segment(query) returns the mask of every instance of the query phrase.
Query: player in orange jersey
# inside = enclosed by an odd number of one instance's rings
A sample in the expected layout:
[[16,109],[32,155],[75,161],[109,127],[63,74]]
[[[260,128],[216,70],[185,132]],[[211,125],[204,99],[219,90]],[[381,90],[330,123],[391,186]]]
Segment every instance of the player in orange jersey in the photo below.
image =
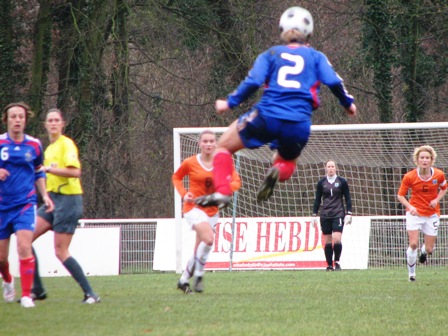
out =
[[[421,252],[419,260],[422,263],[426,262],[427,256],[432,254],[438,231],[440,212],[440,207],[439,202],[447,192],[447,184],[444,173],[439,169],[433,167],[437,156],[435,150],[430,146],[425,145],[416,148],[413,154],[413,158],[417,168],[405,174],[402,181],[399,189],[397,199],[406,207],[406,227],[409,239],[409,246],[407,250],[407,260],[409,275],[409,281],[415,281],[418,240],[419,236],[419,229],[424,235],[424,243],[421,248]],[[409,188],[411,191],[411,196],[408,202],[406,198]]]
[[[219,206],[203,207],[195,204],[193,200],[197,197],[210,194],[214,192],[213,181],[213,157],[216,146],[216,137],[213,131],[209,130],[204,130],[199,137],[199,141],[200,153],[185,159],[177,170],[172,176],[172,181],[174,186],[181,196],[183,200],[183,214],[189,226],[196,231],[196,240],[193,255],[189,260],[183,273],[178,283],[178,288],[185,293],[192,293],[188,281],[194,274],[194,290],[197,292],[203,292],[203,283],[204,267],[213,244],[214,240],[214,232],[215,226],[219,217]],[[230,184],[232,192],[238,190],[241,185],[241,179],[233,167]],[[184,187],[183,180],[186,175],[189,179],[189,191]]]

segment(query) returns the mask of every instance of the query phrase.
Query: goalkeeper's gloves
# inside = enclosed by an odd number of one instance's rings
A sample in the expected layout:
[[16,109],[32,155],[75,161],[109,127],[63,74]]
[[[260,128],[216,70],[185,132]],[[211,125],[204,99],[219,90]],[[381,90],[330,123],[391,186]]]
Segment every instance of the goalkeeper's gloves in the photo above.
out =
[[344,219],[344,225],[350,225],[352,222],[352,216],[351,214],[347,214]]
[[316,214],[313,214],[312,225],[314,229],[318,224],[318,219]]

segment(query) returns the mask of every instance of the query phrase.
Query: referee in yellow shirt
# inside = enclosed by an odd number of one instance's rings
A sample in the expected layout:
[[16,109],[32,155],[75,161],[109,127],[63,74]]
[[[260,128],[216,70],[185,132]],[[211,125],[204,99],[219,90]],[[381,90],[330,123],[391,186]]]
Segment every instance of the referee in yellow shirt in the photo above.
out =
[[[62,113],[59,109],[53,108],[46,113],[45,127],[49,136],[50,143],[44,154],[44,170],[47,175],[47,191],[55,205],[55,211],[47,213],[45,205],[41,206],[38,210],[36,227],[34,232],[33,241],[49,230],[54,230],[54,243],[56,256],[80,286],[84,293],[83,303],[91,304],[100,302],[100,298],[93,291],[80,265],[69,253],[69,247],[79,220],[82,216],[83,210],[82,188],[80,180],[81,172],[81,166],[78,153],[78,148],[72,140],[63,134],[65,123]],[[36,260],[36,267],[32,295],[35,300],[44,300],[47,295],[40,278],[38,271],[37,255]]]

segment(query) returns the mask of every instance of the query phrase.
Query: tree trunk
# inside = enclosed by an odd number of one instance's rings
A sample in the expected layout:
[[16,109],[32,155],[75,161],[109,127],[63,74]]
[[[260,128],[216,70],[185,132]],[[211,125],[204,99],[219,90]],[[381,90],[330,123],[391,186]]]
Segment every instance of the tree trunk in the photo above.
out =
[[29,103],[36,115],[33,123],[29,127],[31,133],[35,134],[40,123],[39,122],[41,118],[39,118],[43,107],[43,96],[46,90],[47,75],[49,70],[51,45],[51,28],[52,24],[51,17],[51,2],[48,0],[41,0],[37,19],[35,27],[34,44],[34,50],[32,64],[32,76],[30,92],[30,99]]
[[14,56],[13,35],[13,30],[11,14],[12,6],[10,0],[0,0],[0,9],[1,7],[0,16],[0,105],[1,109],[12,101],[14,96],[13,94],[15,86],[13,72],[15,61]]

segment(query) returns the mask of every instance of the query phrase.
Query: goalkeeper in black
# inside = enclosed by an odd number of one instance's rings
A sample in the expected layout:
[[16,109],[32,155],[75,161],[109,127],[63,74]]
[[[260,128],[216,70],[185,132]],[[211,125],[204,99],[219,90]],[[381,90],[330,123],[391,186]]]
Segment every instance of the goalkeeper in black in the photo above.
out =
[[[342,246],[341,239],[344,226],[351,224],[352,218],[352,205],[349,187],[347,180],[341,177],[336,174],[337,168],[335,161],[330,160],[325,163],[326,176],[320,179],[317,184],[313,210],[313,226],[315,227],[318,221],[317,216],[320,208],[320,220],[324,243],[324,249],[327,266],[326,271],[341,270],[339,262],[342,251]],[[333,264],[333,254],[334,256],[334,267]]]

